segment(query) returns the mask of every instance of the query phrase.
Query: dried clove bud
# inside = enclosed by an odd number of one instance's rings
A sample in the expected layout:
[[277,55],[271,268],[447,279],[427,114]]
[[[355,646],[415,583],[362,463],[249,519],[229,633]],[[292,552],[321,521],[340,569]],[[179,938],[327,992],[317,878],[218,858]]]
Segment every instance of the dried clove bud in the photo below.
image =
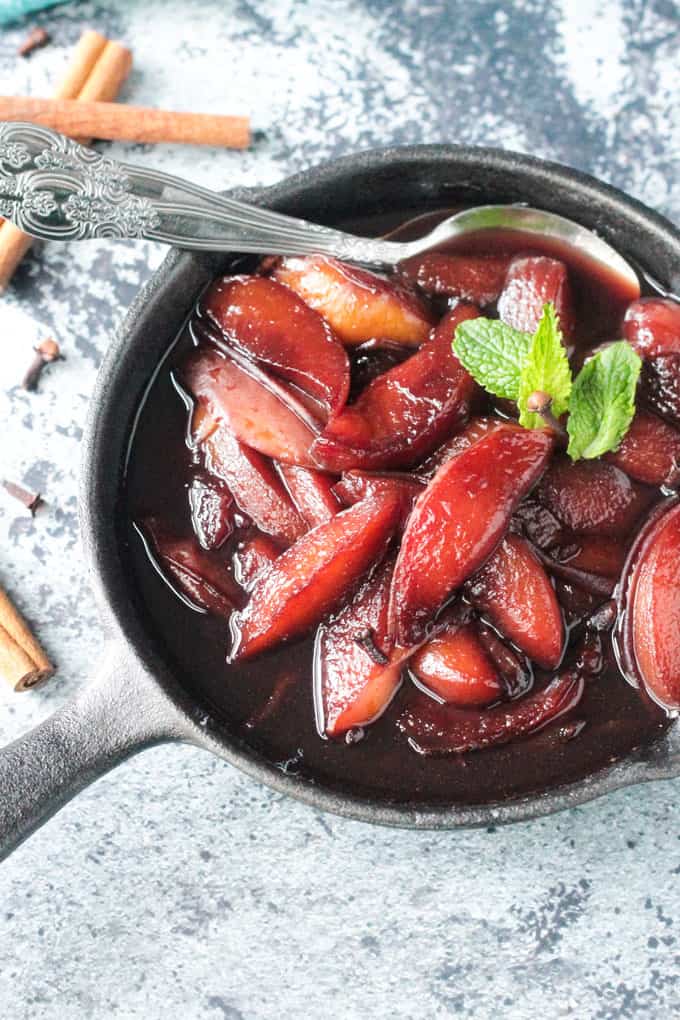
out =
[[41,27],[33,27],[17,51],[19,56],[26,57],[35,50],[43,47],[51,41],[51,37],[47,30]]
[[537,390],[530,394],[526,401],[527,410],[538,415],[543,419],[545,423],[561,440],[566,441],[568,437],[566,430],[552,412],[552,397],[543,391]]
[[35,356],[30,365],[22,381],[22,387],[28,391],[35,391],[42,372],[47,365],[55,361],[64,360],[59,347],[58,343],[51,338],[47,338],[34,348]]
[[378,648],[375,642],[373,632],[369,627],[364,631],[359,632],[353,636],[353,640],[363,649],[376,664],[381,665],[387,665],[389,661],[388,657]]
[[9,495],[24,505],[33,517],[36,511],[43,502],[41,494],[32,492],[20,485],[11,481],[3,480],[2,485]]

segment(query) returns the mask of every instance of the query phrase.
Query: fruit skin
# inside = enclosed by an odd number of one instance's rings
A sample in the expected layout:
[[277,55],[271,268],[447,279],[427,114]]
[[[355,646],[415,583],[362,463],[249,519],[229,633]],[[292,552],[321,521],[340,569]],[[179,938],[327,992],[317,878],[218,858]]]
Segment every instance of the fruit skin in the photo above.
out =
[[[378,718],[388,706],[401,684],[404,649],[394,654],[394,645],[387,630],[387,615],[390,585],[395,561],[394,555],[389,555],[374,571],[349,603],[338,612],[330,622],[322,624],[317,631],[314,659],[314,692],[318,732],[334,738],[353,728],[367,726]],[[378,654],[372,657],[367,648],[355,639],[363,634],[368,634]],[[383,657],[384,662],[374,660]]]
[[239,364],[215,350],[204,348],[191,353],[184,363],[181,372],[182,380],[193,397],[218,424],[227,426],[241,442],[263,454],[280,461],[314,468],[309,451],[315,434],[308,419],[304,420],[302,405],[297,406],[291,394],[289,403],[285,401],[287,391],[282,383],[275,390],[264,384],[262,372],[258,378]]
[[400,500],[391,494],[364,500],[310,531],[279,557],[254,588],[248,606],[231,620],[235,639],[230,657],[231,661],[250,658],[281,642],[299,636],[318,623],[346,597],[372,565],[382,557],[398,525],[401,512]]
[[632,302],[626,312],[622,327],[623,336],[634,348],[641,357],[647,359],[680,354],[680,304],[669,299],[648,297]]
[[497,701],[503,696],[504,690],[496,670],[477,634],[475,624],[468,622],[453,626],[428,642],[410,659],[409,668],[419,682],[445,702],[461,707],[483,707]]
[[548,302],[552,302],[559,317],[563,337],[568,341],[572,338],[575,326],[571,289],[566,266],[560,261],[543,256],[519,256],[512,261],[508,269],[503,289],[498,301],[498,314],[502,321],[520,331],[531,333],[535,331],[542,314],[543,306]]
[[631,478],[650,485],[658,486],[675,479],[680,468],[680,431],[644,409],[638,409],[628,431],[616,451],[606,454],[604,459],[620,468]]
[[422,458],[448,435],[466,422],[476,385],[453,353],[452,342],[458,323],[479,316],[475,306],[459,304],[446,315],[420,350],[405,361],[379,376],[362,392],[355,403],[349,406],[330,423],[312,447],[312,455],[319,465],[329,470],[345,471],[353,468],[380,469],[409,466]]
[[398,722],[399,729],[407,736],[412,749],[423,756],[438,756],[463,753],[500,745],[537,731],[574,707],[580,700],[584,687],[584,680],[576,671],[570,670],[555,678],[545,689],[528,694],[515,701],[480,710],[462,709],[450,704],[438,704],[433,699],[423,698],[405,710]]
[[514,510],[545,469],[553,448],[553,439],[547,431],[526,429],[504,423],[442,466],[416,502],[405,531],[395,570],[390,602],[390,624],[397,643],[404,645],[415,643],[448,596],[482,566],[504,535]]
[[418,476],[424,479],[430,479],[443,464],[497,427],[500,423],[499,419],[488,417],[473,417],[460,432],[448,439],[432,453],[428,459],[416,469]]
[[623,627],[623,670],[634,680],[639,679],[647,692],[657,703],[669,712],[680,711],[680,570],[680,502],[673,500],[658,508],[638,538],[631,552],[619,603],[620,634]]
[[586,460],[571,462],[565,455],[555,457],[539,484],[536,494],[537,500],[565,525],[577,534],[594,534],[610,536],[627,536],[653,498],[653,493],[632,480],[616,466],[603,460]]
[[270,461],[257,452],[240,443],[227,426],[219,426],[201,444],[207,470],[227,484],[240,510],[247,515],[259,529],[285,545],[291,545],[308,530],[307,525],[295,508],[284,485]]
[[343,343],[354,346],[369,340],[386,340],[417,348],[426,338],[432,324],[432,316],[415,292],[399,282],[387,279],[323,255],[302,256],[282,259],[274,273],[275,279],[291,288],[313,309],[322,315]]
[[492,304],[500,295],[512,255],[485,256],[430,252],[404,260],[398,267],[399,272],[408,279],[417,284],[428,294],[450,296],[482,306]]
[[551,557],[558,562],[588,573],[607,578],[616,579],[621,575],[627,554],[627,542],[623,539],[599,535],[597,536],[574,536],[572,543],[551,550]]
[[311,528],[326,522],[343,508],[333,489],[335,478],[316,470],[292,465],[280,464],[278,470],[299,513]]
[[680,428],[680,354],[675,354],[643,361],[640,386],[640,391],[643,399],[650,408],[663,418],[668,420],[671,424]]
[[168,533],[160,521],[154,518],[148,518],[143,522],[141,533],[148,542],[148,546],[164,572],[186,597],[193,603],[206,611],[228,619],[233,610],[243,604],[243,594],[225,566],[201,549],[195,539],[175,536]]
[[200,546],[206,550],[219,549],[234,531],[234,520],[233,516],[234,500],[228,489],[215,480],[208,480],[197,475],[193,478],[188,490],[188,496],[193,529]]
[[346,402],[349,390],[349,361],[345,350],[325,320],[287,287],[265,276],[233,276],[216,279],[202,297],[200,304],[201,313],[214,321],[230,344],[266,366],[287,381],[294,383],[322,404],[329,415],[336,413]]
[[474,606],[485,614],[501,633],[542,668],[549,670],[556,668],[562,658],[565,636],[562,616],[555,592],[548,575],[526,540],[518,535],[508,535],[483,566],[468,583],[466,590]]

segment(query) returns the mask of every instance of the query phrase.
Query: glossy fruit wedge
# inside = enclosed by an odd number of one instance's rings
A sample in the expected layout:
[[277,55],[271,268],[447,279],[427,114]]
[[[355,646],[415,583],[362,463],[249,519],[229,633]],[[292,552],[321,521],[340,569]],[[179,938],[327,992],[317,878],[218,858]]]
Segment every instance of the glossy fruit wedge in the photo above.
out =
[[428,642],[411,659],[409,668],[420,683],[444,702],[462,707],[483,707],[499,700],[505,692],[496,669],[479,638],[474,623],[468,622],[453,626]]
[[470,420],[462,430],[439,446],[417,469],[418,475],[425,479],[431,478],[441,466],[454,456],[466,449],[500,424],[499,419],[488,417],[475,417]]
[[228,489],[215,480],[194,476],[188,490],[188,496],[193,530],[202,548],[206,550],[219,549],[234,530],[234,500]]
[[280,464],[279,470],[288,491],[298,511],[311,528],[326,522],[343,508],[335,493],[333,487],[337,477],[327,475],[317,470],[290,465]]
[[511,703],[503,703],[484,710],[461,709],[454,705],[440,704],[424,697],[404,711],[397,725],[407,737],[412,749],[425,756],[438,756],[463,753],[504,744],[537,731],[574,707],[580,700],[584,687],[584,680],[575,671],[567,671],[555,679],[543,690],[531,693]]
[[565,637],[562,616],[549,576],[525,539],[516,535],[508,535],[484,565],[469,582],[466,590],[474,606],[486,615],[502,634],[544,669],[555,669],[561,660]]
[[570,284],[566,267],[563,262],[543,256],[521,256],[514,259],[509,266],[503,289],[498,301],[498,313],[502,321],[518,330],[530,333],[534,332],[541,317],[543,306],[548,302],[552,302],[559,317],[563,337],[568,341],[572,338],[574,330],[574,317]]
[[275,278],[292,289],[313,309],[322,315],[343,342],[352,346],[374,339],[391,341],[408,346],[419,346],[426,338],[432,325],[432,318],[425,306],[409,287],[323,255],[284,258],[275,270]]
[[152,518],[145,520],[141,530],[151,554],[170,581],[174,589],[186,597],[193,605],[213,614],[228,618],[234,609],[243,604],[243,594],[224,564],[210,556],[200,548],[194,538],[184,538],[169,534],[157,520]]
[[565,546],[558,547],[551,552],[552,558],[559,562],[589,573],[616,580],[621,575],[627,555],[628,541],[624,538],[613,538],[615,537],[599,536],[574,536],[573,542]]
[[483,256],[430,252],[403,261],[399,266],[400,273],[413,282],[418,284],[427,294],[455,297],[482,306],[488,305],[496,301],[501,292],[511,257],[507,255],[495,256]]
[[652,492],[632,480],[615,465],[599,460],[583,460],[573,463],[564,455],[555,458],[538,486],[536,498],[567,527],[577,534],[594,534],[616,536],[628,535],[653,498]]
[[466,422],[476,385],[452,352],[452,343],[457,324],[478,315],[475,306],[460,304],[445,316],[428,341],[417,353],[374,380],[355,402],[334,419],[314,444],[311,452],[319,465],[330,470],[348,470],[354,468],[380,468],[409,466],[433,449],[445,437]]
[[387,493],[393,493],[401,499],[403,512],[402,521],[404,525],[411,512],[414,502],[424,489],[424,482],[412,474],[392,472],[378,473],[373,474],[359,471],[351,471],[343,474],[342,479],[334,486],[334,490],[346,505],[352,505],[368,496],[374,497]]
[[504,423],[442,466],[416,503],[405,531],[394,575],[390,609],[391,629],[398,644],[405,645],[417,641],[432,618],[451,593],[481,567],[503,537],[515,508],[540,477],[551,455],[553,443],[551,436],[543,430],[531,431]]
[[659,357],[643,362],[640,387],[642,398],[651,409],[674,425],[680,428],[680,354]]
[[315,433],[310,420],[301,405],[297,406],[283,384],[265,384],[266,378],[261,372],[258,378],[235,361],[210,348],[194,351],[187,359],[182,370],[182,380],[189,392],[219,424],[227,426],[241,442],[263,454],[284,462],[314,467],[309,452]]
[[641,298],[630,305],[625,315],[623,325],[623,336],[643,358],[647,359],[680,354],[680,304],[669,299],[657,298]]
[[308,530],[305,522],[295,508],[283,483],[270,461],[238,441],[228,427],[220,426],[209,435],[201,445],[205,458],[206,470],[227,484],[240,510],[248,516],[259,529],[286,545],[290,545]]
[[349,389],[349,361],[345,350],[325,320],[287,287],[269,278],[260,276],[237,276],[218,279],[208,288],[200,303],[201,312],[214,321],[230,344],[267,367],[283,378],[294,383],[322,404],[329,415],[336,413],[345,403]]
[[680,504],[675,500],[655,513],[641,533],[631,553],[626,579],[623,585],[620,612],[624,630],[623,641],[624,666],[633,679],[639,679],[645,689],[657,703],[669,711],[680,712],[680,547]]
[[617,450],[604,456],[606,460],[616,465],[630,477],[638,481],[659,487],[670,480],[676,480],[680,469],[680,431],[649,412],[640,409],[636,413],[629,429]]
[[318,730],[329,736],[338,736],[353,728],[366,726],[378,718],[393,698],[401,682],[404,653],[393,656],[394,646],[387,629],[389,592],[395,559],[390,555],[362,586],[352,600],[330,622],[319,627],[316,638],[314,660],[314,692]]
[[234,575],[239,585],[247,591],[251,590],[259,577],[267,570],[283,551],[280,545],[268,535],[257,533],[240,542],[235,550],[233,555]]
[[251,657],[279,643],[301,635],[335,609],[359,582],[361,578],[382,556],[399,523],[401,508],[399,499],[391,495],[379,498],[367,499],[338,514],[327,523],[314,528],[283,553],[257,584],[245,609],[233,619],[235,640],[231,655],[232,661]]

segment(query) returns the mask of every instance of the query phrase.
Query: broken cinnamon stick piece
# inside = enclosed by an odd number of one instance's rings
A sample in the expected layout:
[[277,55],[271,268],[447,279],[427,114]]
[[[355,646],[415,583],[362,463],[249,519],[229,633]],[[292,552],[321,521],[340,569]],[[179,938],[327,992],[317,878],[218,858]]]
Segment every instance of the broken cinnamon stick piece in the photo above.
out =
[[38,685],[53,675],[54,667],[31,631],[26,622],[4,591],[0,587],[0,676],[13,687],[16,692],[22,692]]
[[87,137],[109,140],[121,140],[148,143],[177,143],[214,146],[241,149],[250,145],[250,126],[248,117],[175,112],[146,107],[134,107],[117,103],[50,99],[16,96],[0,97],[0,121],[28,121],[51,128],[71,137]]

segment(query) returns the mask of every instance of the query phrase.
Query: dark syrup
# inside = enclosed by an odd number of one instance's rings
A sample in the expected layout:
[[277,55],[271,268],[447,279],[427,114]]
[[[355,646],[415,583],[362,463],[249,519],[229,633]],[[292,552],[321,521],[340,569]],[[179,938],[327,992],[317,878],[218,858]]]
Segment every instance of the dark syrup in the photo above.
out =
[[[195,468],[194,455],[185,444],[187,413],[173,384],[172,372],[191,346],[188,330],[184,330],[150,386],[132,437],[125,489],[126,515],[124,541],[141,611],[159,651],[188,691],[226,727],[279,767],[359,796],[425,804],[490,802],[533,792],[584,777],[658,738],[668,725],[663,713],[622,678],[613,657],[609,635],[604,635],[605,670],[589,682],[579,706],[547,728],[525,740],[471,754],[440,759],[423,759],[410,749],[394,723],[413,690],[408,678],[384,716],[354,743],[321,739],[316,729],[311,674],[313,637],[267,654],[250,663],[228,666],[225,659],[230,640],[227,623],[193,610],[175,594],[151,562],[132,522],[156,515],[176,534],[191,533],[186,487]],[[594,341],[613,339],[628,299],[617,279],[600,274],[593,280],[593,266],[578,259],[569,249],[548,244],[540,251],[562,258],[569,265],[581,338],[589,347]],[[464,251],[538,250],[534,239],[529,246],[521,235],[487,233]],[[404,213],[345,225],[365,234],[382,234],[404,223]],[[408,221],[397,236],[419,236],[450,210]],[[230,563],[230,543],[214,555]],[[574,609],[583,612],[583,598],[573,592]]]

